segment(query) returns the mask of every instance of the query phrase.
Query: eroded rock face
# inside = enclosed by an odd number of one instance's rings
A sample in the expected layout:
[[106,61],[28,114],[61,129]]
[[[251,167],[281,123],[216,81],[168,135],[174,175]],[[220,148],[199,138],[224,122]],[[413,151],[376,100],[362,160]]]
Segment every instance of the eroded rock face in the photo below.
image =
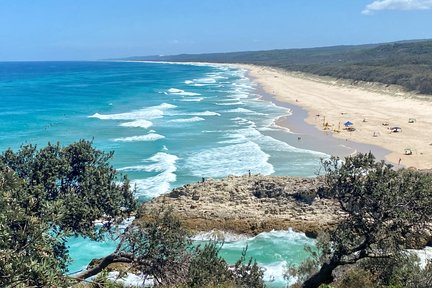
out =
[[219,180],[209,179],[204,182],[190,184],[174,189],[169,193],[156,198],[143,205],[143,214],[141,219],[145,221],[151,210],[171,206],[176,214],[188,229],[194,232],[207,231],[214,229],[254,235],[265,231],[276,230],[284,230],[290,228],[304,232],[311,236],[336,224],[345,215],[339,209],[337,204],[333,201],[328,199],[323,199],[318,196],[323,184],[320,178],[311,178],[280,176],[269,176],[254,175],[250,176],[230,176]]

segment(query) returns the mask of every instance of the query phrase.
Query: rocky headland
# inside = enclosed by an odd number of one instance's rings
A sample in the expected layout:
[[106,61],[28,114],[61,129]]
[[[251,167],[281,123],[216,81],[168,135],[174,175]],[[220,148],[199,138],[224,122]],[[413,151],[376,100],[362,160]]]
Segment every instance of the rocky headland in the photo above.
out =
[[325,230],[335,225],[345,215],[338,207],[337,203],[332,200],[319,197],[320,192],[323,188],[322,178],[317,177],[313,178],[280,176],[244,175],[246,176],[231,176],[221,179],[207,179],[198,183],[189,184],[174,189],[169,193],[158,197],[149,202],[143,204],[140,219],[145,220],[152,216],[152,211],[170,207],[183,224],[192,232],[218,230],[227,231],[239,234],[246,234],[255,235],[264,231],[293,229],[297,231],[305,232],[309,236],[315,236],[320,231]]

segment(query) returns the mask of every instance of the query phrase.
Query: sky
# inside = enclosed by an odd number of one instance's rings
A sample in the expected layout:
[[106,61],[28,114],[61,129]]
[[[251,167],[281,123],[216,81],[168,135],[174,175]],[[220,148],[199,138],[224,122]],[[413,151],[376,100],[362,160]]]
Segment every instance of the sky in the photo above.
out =
[[342,45],[378,43],[414,39],[432,39],[432,0],[228,0],[12,0],[0,0],[0,61],[51,60],[91,60],[133,56],[242,51],[288,48],[300,48]]

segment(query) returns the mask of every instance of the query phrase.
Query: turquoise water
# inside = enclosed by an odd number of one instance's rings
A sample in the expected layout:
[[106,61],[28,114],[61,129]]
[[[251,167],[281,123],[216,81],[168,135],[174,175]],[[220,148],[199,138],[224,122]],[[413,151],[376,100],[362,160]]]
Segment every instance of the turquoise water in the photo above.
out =
[[[117,169],[128,175],[136,186],[138,200],[144,201],[168,191],[172,188],[207,177],[222,177],[231,174],[241,175],[248,172],[266,174],[312,176],[319,166],[319,160],[324,154],[295,147],[296,143],[285,143],[274,138],[275,133],[287,133],[274,126],[274,120],[278,117],[291,114],[288,110],[261,100],[254,85],[245,75],[245,71],[221,66],[115,62],[9,62],[0,64],[0,149],[17,148],[24,143],[45,145],[49,142],[71,143],[81,138],[92,139],[97,148],[116,152],[112,163]],[[80,270],[91,258],[104,256],[113,250],[114,242],[102,244],[78,238],[69,242],[73,260],[69,270]],[[302,251],[289,240],[266,234],[265,239],[259,241],[258,247],[264,247],[268,243],[281,246],[281,251],[292,249],[301,255]],[[263,262],[266,266],[280,263],[277,257],[293,257],[275,252],[276,258]],[[266,249],[250,251],[251,256],[267,258]],[[227,258],[235,251],[227,247],[222,252]]]
[[[298,233],[291,230],[286,231],[277,231],[265,232],[251,238],[247,238],[233,235],[225,237],[225,241],[219,254],[230,264],[234,265],[240,257],[244,248],[247,247],[246,261],[252,256],[257,262],[257,264],[265,269],[264,278],[268,287],[286,287],[289,280],[293,283],[293,279],[284,279],[283,276],[288,266],[299,264],[310,255],[304,250],[305,245],[314,246],[314,241],[307,237],[302,233]],[[198,243],[204,244],[206,240],[213,238],[206,233],[196,236],[194,240]]]

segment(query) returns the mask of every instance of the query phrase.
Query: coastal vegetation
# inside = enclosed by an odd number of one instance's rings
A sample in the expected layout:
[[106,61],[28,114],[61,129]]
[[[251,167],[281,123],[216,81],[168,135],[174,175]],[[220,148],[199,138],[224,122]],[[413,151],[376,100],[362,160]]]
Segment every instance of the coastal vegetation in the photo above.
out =
[[[80,141],[64,147],[50,144],[42,149],[27,144],[17,151],[7,150],[0,157],[0,286],[5,287],[66,287],[98,274],[95,283],[81,286],[118,287],[106,279],[106,269],[114,269],[110,265],[124,263],[123,273],[131,271],[149,278],[159,287],[264,287],[262,270],[253,259],[246,260],[247,246],[242,256],[231,268],[218,254],[222,243],[211,241],[203,246],[193,247],[190,238],[190,233],[169,207],[163,205],[149,212],[143,209],[138,209],[127,179],[118,174],[108,162],[113,154],[96,150],[89,141]],[[309,205],[321,198],[334,200],[344,213],[337,223],[319,234],[316,247],[308,249],[312,257],[299,266],[289,268],[288,273],[297,277],[297,286],[308,288],[329,285],[337,287],[429,287],[432,282],[432,264],[428,263],[422,269],[415,257],[405,252],[407,248],[422,248],[430,239],[432,176],[429,172],[406,169],[394,170],[390,164],[378,161],[369,153],[348,157],[342,163],[337,157],[323,162],[324,176],[318,189],[307,188],[297,202]],[[121,234],[117,248],[113,253],[91,263],[87,269],[73,276],[67,275],[68,254],[66,240],[68,236],[77,235],[99,239],[133,212],[138,219]],[[259,180],[250,197],[298,197],[299,192],[290,193]],[[103,220],[101,225],[96,225],[96,220]],[[251,176],[245,176],[253,182]]]
[[[314,183],[302,178],[293,178],[257,176],[229,177],[222,180],[209,180],[204,183],[189,184],[175,189],[170,193],[156,199],[145,205],[154,209],[163,205],[174,204],[180,214],[187,214],[182,220],[192,227],[186,218],[190,217],[198,227],[213,227],[258,233],[264,229],[285,229],[286,222],[305,232],[314,226],[315,231],[309,231],[309,235],[318,235],[315,247],[306,248],[313,256],[298,266],[289,267],[287,277],[298,281],[294,287],[352,287],[429,287],[432,283],[432,266],[429,262],[422,268],[417,257],[406,252],[410,248],[422,249],[430,240],[432,177],[429,171],[406,169],[395,170],[390,164],[376,160],[371,153],[347,157],[344,161],[334,158],[323,162],[323,177]],[[324,232],[308,222],[308,217],[318,214],[320,219],[327,217],[320,213],[322,209],[337,217],[338,221],[320,222],[328,223]],[[279,202],[296,203],[289,208],[304,219],[277,219],[274,215],[283,216],[284,208]],[[230,215],[230,202],[242,213],[243,221],[236,221],[237,228],[229,222],[235,219],[217,211],[226,209]],[[192,211],[211,211],[205,219],[200,219],[197,212],[193,215]],[[267,201],[273,203],[273,211],[265,205]],[[254,215],[248,213],[248,207],[253,207]],[[259,209],[266,209],[266,214],[259,214]],[[141,214],[141,219],[145,220],[149,217]],[[334,202],[340,209],[333,210]],[[225,194],[237,196],[226,198]],[[255,200],[262,206],[255,206]],[[213,201],[213,206],[205,204]],[[321,202],[320,206],[314,206],[317,202]]]
[[[135,209],[136,204],[127,179],[119,176],[108,162],[112,155],[93,148],[90,142],[84,140],[62,147],[58,144],[49,144],[41,150],[32,145],[23,146],[16,152],[8,150],[0,155],[0,287],[64,287],[71,283],[70,278],[64,276],[69,259],[66,241],[67,236],[79,235],[93,239],[101,239],[103,234],[109,231]],[[97,226],[95,220],[104,220],[104,225]]]
[[[347,215],[334,229],[329,230],[327,236],[322,238],[318,246],[319,252],[315,254],[315,263],[307,262],[304,270],[310,273],[304,280],[301,286],[305,288],[318,287],[323,284],[329,284],[335,281],[334,272],[338,267],[358,264],[355,268],[361,267],[374,281],[370,287],[390,286],[395,287],[430,287],[432,278],[431,272],[432,263],[427,264],[426,269],[420,270],[403,250],[412,247],[422,247],[429,241],[432,210],[431,200],[432,194],[432,175],[425,172],[407,169],[395,170],[383,161],[376,161],[373,155],[369,153],[346,158],[342,165],[337,157],[324,162],[326,186],[320,197],[327,197],[337,200],[340,207]],[[402,267],[407,271],[405,277],[395,277],[394,273],[401,273]]]
[[267,66],[284,69],[290,71],[297,71],[336,78],[353,80],[353,84],[359,81],[376,82],[391,85],[399,85],[408,90],[426,94],[432,94],[432,40],[421,40],[379,44],[348,46],[339,46],[302,49],[282,49],[262,51],[255,51],[224,53],[198,54],[188,54],[165,56],[129,57],[128,60],[170,61],[187,62],[237,63]]
[[[156,285],[168,287],[182,285],[186,287],[202,287],[202,283],[227,287],[263,287],[262,271],[253,260],[247,261],[244,256],[231,268],[218,254],[220,244],[212,242],[202,247],[193,247],[188,233],[169,210],[155,211],[153,221],[141,222],[134,224],[120,235],[120,240],[116,251],[77,275],[67,275],[67,265],[70,260],[67,247],[67,236],[82,236],[101,241],[107,233],[114,232],[117,224],[137,211],[137,205],[127,178],[118,174],[108,162],[114,155],[93,148],[91,142],[82,140],[64,147],[50,144],[41,149],[31,145],[22,146],[16,153],[9,149],[0,155],[0,287],[69,287],[103,271],[110,264],[118,262],[129,264],[129,268],[151,277]],[[103,277],[103,272],[94,284],[98,287],[119,287]]]
[[143,276],[143,283],[149,278],[156,287],[264,287],[262,270],[253,259],[246,261],[245,252],[234,266],[230,267],[226,261],[218,255],[222,243],[216,241],[211,241],[203,246],[193,246],[190,238],[190,234],[173,214],[169,207],[162,206],[160,210],[151,211],[151,220],[147,218],[147,221],[138,221],[128,228],[121,236],[116,251],[102,259],[100,259],[86,270],[74,276],[77,280],[83,280],[97,274],[105,269],[112,269],[108,266],[115,263],[127,263],[127,271],[133,271]]

